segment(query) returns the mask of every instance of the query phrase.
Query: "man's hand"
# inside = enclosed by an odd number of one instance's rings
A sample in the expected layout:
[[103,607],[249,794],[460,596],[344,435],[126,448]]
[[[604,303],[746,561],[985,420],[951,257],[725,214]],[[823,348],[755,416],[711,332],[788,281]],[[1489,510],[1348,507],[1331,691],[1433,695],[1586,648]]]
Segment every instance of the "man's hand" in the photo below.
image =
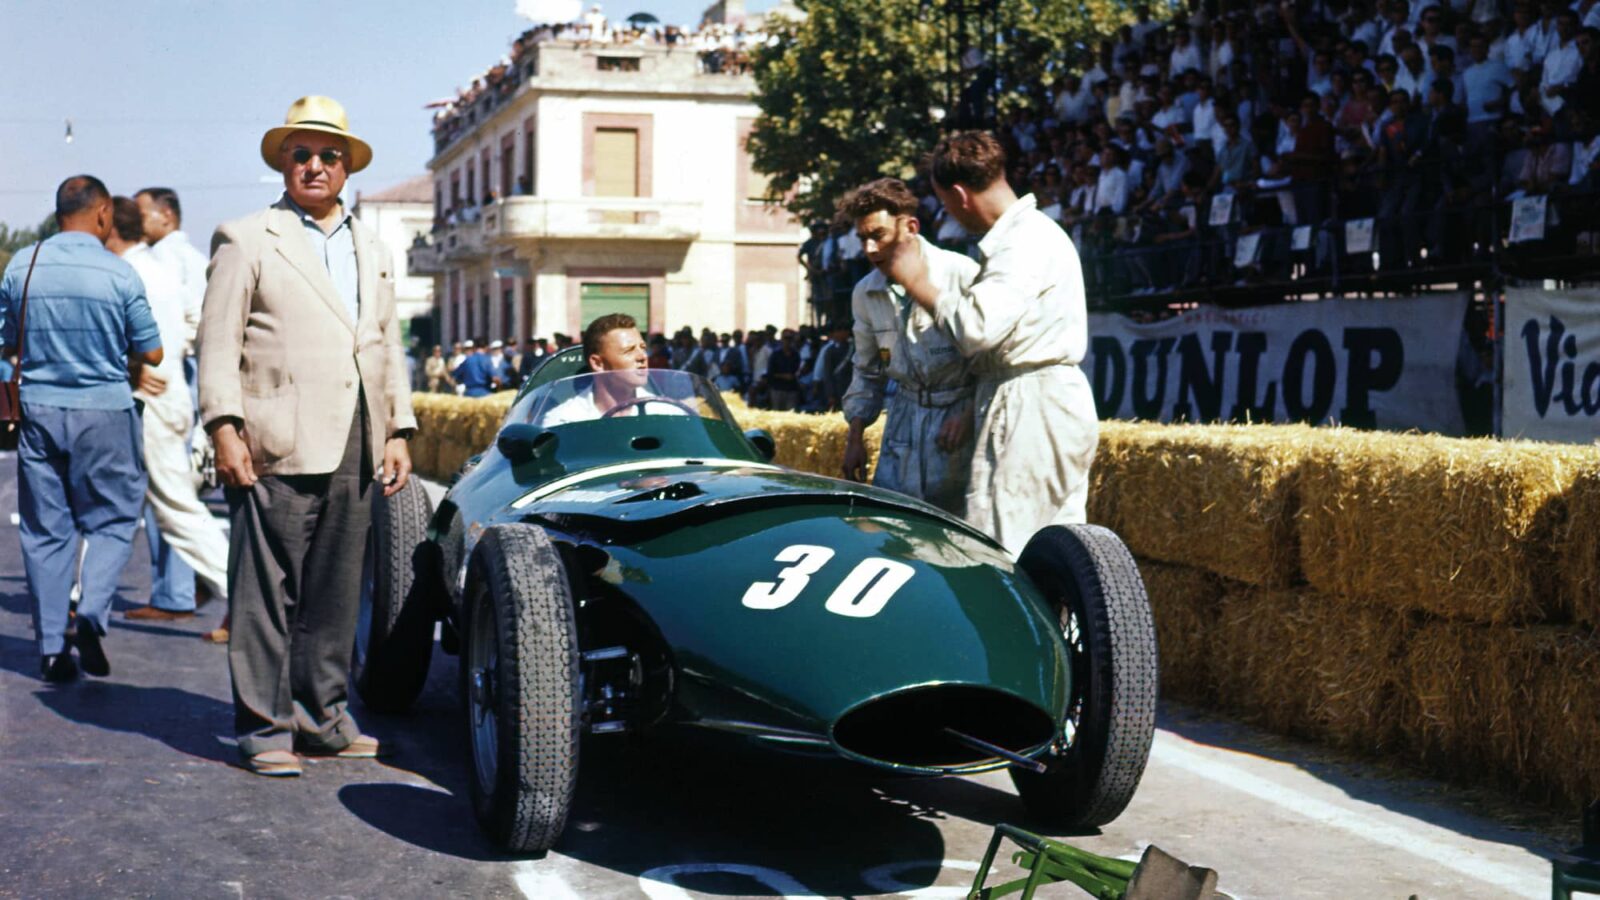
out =
[[936,437],[936,446],[945,453],[953,452],[964,444],[970,436],[972,428],[972,413],[970,407],[963,405],[960,410],[948,416],[942,424]]
[[166,391],[168,380],[153,367],[146,365],[133,366],[132,375],[135,389],[149,397],[159,396]]
[[244,489],[252,488],[257,480],[249,448],[233,423],[225,422],[212,430],[211,435],[215,452],[215,463],[218,476],[225,486]]
[[866,470],[868,454],[860,433],[853,430],[847,439],[847,444],[843,454],[842,474],[845,479],[864,483],[866,479]]
[[405,487],[412,469],[407,439],[397,437],[388,439],[385,444],[382,470],[378,474],[379,481],[383,486],[383,495],[387,497],[392,496]]
[[930,280],[927,262],[922,253],[920,241],[907,239],[896,242],[891,253],[881,266],[882,271],[890,280],[904,288],[909,296],[922,307],[932,312],[938,296],[937,291]]

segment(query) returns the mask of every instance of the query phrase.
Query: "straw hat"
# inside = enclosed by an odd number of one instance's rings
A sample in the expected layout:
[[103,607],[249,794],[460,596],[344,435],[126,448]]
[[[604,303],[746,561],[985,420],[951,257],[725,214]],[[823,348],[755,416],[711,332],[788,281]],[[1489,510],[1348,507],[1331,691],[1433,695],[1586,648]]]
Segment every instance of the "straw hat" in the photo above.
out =
[[349,144],[349,157],[346,162],[346,170],[351,173],[359,172],[370,163],[372,156],[371,147],[348,130],[348,120],[343,106],[330,97],[311,95],[299,99],[290,106],[283,125],[268,130],[263,137],[260,146],[262,158],[270,168],[281,172],[280,160],[282,144],[289,135],[297,131],[312,131],[335,135],[344,138]]

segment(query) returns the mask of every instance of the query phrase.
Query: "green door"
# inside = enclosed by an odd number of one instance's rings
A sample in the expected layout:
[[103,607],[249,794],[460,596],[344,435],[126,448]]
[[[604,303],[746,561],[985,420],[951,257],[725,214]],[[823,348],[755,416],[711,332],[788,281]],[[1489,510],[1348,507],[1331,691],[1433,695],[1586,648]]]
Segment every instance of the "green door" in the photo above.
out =
[[580,286],[581,318],[580,327],[585,327],[599,317],[613,313],[624,313],[634,318],[641,332],[648,332],[649,326],[650,289],[648,284],[624,284],[584,283]]

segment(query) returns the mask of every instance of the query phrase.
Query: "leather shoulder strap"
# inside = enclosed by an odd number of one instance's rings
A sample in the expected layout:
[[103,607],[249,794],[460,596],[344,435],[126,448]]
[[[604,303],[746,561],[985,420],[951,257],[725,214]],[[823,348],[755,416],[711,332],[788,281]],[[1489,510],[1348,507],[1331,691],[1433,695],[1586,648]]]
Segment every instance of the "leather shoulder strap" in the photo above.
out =
[[13,385],[20,385],[25,344],[25,327],[28,292],[37,258],[45,239],[41,238],[36,244],[30,262],[19,304],[17,335],[17,363],[13,370],[10,380]]

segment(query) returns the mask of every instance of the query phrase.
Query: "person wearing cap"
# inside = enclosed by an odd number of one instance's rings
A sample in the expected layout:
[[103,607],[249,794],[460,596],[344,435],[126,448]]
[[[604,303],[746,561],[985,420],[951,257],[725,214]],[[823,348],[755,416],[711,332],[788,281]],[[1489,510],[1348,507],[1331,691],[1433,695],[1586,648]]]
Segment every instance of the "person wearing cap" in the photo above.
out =
[[295,751],[325,757],[368,758],[379,755],[379,742],[362,734],[347,708],[347,683],[374,490],[388,497],[405,487],[412,468],[406,442],[415,427],[388,251],[373,231],[349,213],[340,196],[349,175],[365,168],[373,157],[370,146],[350,131],[343,107],[328,97],[307,96],[291,105],[283,125],[268,129],[260,143],[261,158],[284,178],[285,194],[270,207],[223,225],[215,232],[200,335],[201,420],[213,439],[230,510],[230,663],[238,745],[246,768],[263,775],[298,775],[302,766]]
[[493,390],[493,367],[488,355],[483,348],[475,346],[473,341],[468,340],[464,345],[466,356],[452,373],[462,395],[469,398],[487,397]]
[[914,497],[961,516],[971,462],[974,383],[967,361],[947,332],[937,326],[933,315],[917,307],[882,267],[901,245],[919,249],[931,278],[945,290],[958,291],[970,288],[979,266],[965,255],[939,249],[921,237],[916,196],[898,179],[882,178],[856,188],[841,201],[840,214],[851,221],[874,269],[856,284],[851,301],[854,320],[854,375],[842,399],[843,415],[849,426],[842,467],[845,478],[864,482],[867,458],[863,434],[884,409],[888,381],[896,381],[872,483]]

